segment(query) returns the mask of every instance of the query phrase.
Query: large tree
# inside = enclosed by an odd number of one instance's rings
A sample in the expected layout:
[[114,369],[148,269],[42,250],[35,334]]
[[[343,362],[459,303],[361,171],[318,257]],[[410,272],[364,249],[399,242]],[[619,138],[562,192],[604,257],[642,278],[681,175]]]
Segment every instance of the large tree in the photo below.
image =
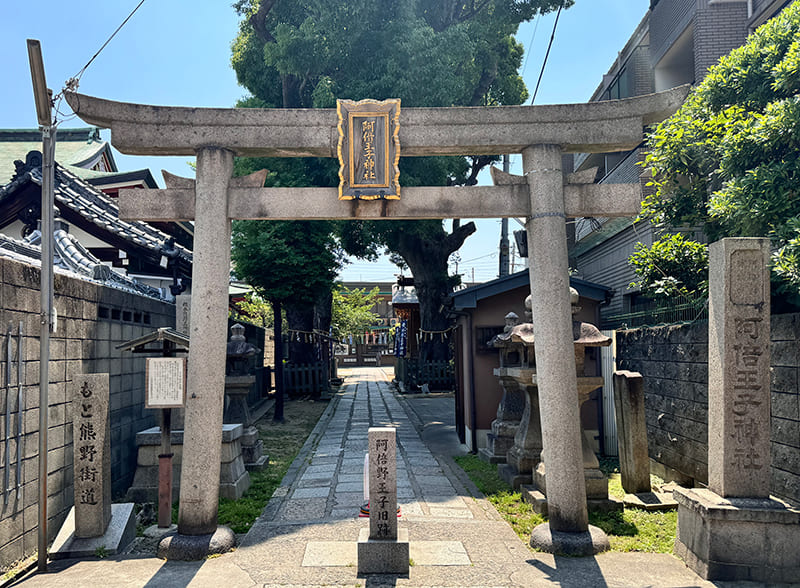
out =
[[[800,3],[794,3],[751,35],[746,44],[722,58],[692,92],[677,113],[657,126],[649,135],[646,165],[652,169],[655,193],[644,201],[644,213],[666,231],[699,226],[711,241],[728,236],[769,236],[773,244],[773,271],[778,291],[795,297],[800,287],[800,130]],[[696,272],[705,272],[708,268],[696,267]]]
[[[350,0],[343,2],[318,0],[240,0],[234,5],[242,17],[239,34],[234,42],[232,63],[240,83],[255,97],[244,105],[274,107],[335,107],[335,99],[400,98],[404,106],[429,106],[521,104],[528,95],[519,73],[523,48],[512,38],[519,24],[537,14],[572,5],[574,0]],[[420,303],[423,330],[444,330],[448,322],[439,309],[453,286],[447,271],[447,259],[475,229],[474,225],[454,223],[451,231],[446,231],[441,220],[397,223],[351,223],[340,234],[346,250],[369,259],[384,247],[401,255],[412,271]],[[492,160],[486,157],[401,159],[401,185],[471,185],[477,182],[477,173]],[[304,185],[336,185],[336,163],[314,160],[309,163],[262,161],[268,169],[293,176],[282,181]],[[446,346],[427,346],[426,353],[430,358],[446,358]]]

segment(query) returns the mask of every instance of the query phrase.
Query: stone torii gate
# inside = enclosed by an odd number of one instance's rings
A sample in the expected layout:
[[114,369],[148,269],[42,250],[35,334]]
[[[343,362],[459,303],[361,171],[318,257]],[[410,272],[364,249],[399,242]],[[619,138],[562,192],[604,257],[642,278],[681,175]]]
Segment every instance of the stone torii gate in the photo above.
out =
[[[554,552],[595,553],[606,539],[599,529],[589,528],[582,460],[577,385],[573,356],[565,218],[587,216],[613,217],[637,215],[641,198],[639,185],[597,185],[577,174],[566,178],[561,168],[562,153],[629,151],[641,143],[643,128],[674,113],[689,91],[686,86],[665,92],[623,100],[564,105],[436,108],[405,108],[400,115],[400,142],[403,156],[522,154],[524,178],[502,177],[494,187],[404,187],[401,200],[338,200],[337,188],[254,188],[231,179],[234,156],[301,157],[337,157],[337,111],[322,109],[225,109],[152,106],[114,102],[75,93],[65,95],[74,112],[87,123],[111,129],[112,144],[123,153],[134,155],[180,155],[197,157],[197,181],[171,180],[165,190],[121,190],[120,217],[127,220],[195,220],[193,294],[178,538],[201,558],[210,534],[216,533],[225,364],[227,293],[229,275],[231,219],[416,219],[526,217],[531,264],[530,277],[540,400],[550,522],[534,530],[537,546]],[[186,557],[167,551],[167,558]]]

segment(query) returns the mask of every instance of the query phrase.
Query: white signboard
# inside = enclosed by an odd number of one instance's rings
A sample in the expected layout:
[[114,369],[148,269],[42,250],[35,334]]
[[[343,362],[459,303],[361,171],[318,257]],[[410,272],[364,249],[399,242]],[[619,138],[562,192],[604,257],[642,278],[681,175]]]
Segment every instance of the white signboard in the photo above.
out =
[[179,408],[185,406],[186,384],[186,358],[146,358],[146,399],[145,408]]

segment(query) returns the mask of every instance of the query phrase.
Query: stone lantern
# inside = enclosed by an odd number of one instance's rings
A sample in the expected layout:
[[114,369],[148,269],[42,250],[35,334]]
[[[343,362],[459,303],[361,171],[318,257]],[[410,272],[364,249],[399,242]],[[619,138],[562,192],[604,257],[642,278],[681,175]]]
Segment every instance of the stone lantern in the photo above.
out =
[[[520,343],[495,337],[487,344],[499,348],[500,358],[500,367],[493,370],[493,374],[499,378],[503,394],[498,406],[496,419],[491,423],[491,432],[487,434],[487,446],[479,451],[481,459],[490,463],[505,463],[508,450],[512,447],[524,411],[525,401],[524,391],[520,387],[511,370],[521,366],[526,352],[524,346]],[[520,322],[517,313],[509,312],[505,317],[505,323],[504,334],[508,333]]]
[[498,466],[498,474],[516,490],[523,484],[532,484],[533,470],[541,459],[542,439],[538,392],[535,376],[536,370],[533,329],[531,322],[531,301],[529,295],[525,301],[527,323],[512,325],[492,340],[491,344],[500,350],[501,367],[493,372],[509,387],[513,384],[522,394],[524,406],[514,438],[513,444],[506,452],[506,463]]
[[247,398],[256,378],[251,369],[252,359],[256,354],[262,352],[259,348],[247,342],[244,335],[245,327],[237,322],[231,328],[231,336],[227,345],[226,354],[226,369],[225,384],[226,404],[223,418],[223,422],[228,424],[241,423],[244,429],[241,439],[241,449],[245,466],[249,471],[263,469],[267,462],[268,456],[262,454],[263,443],[259,436],[248,407]]
[[[611,345],[612,339],[604,335],[592,324],[573,320],[572,325],[574,344],[574,355],[577,377],[578,401],[581,406],[589,399],[591,392],[603,386],[604,382],[601,376],[584,376],[585,350],[589,347],[603,347]],[[587,432],[581,427],[582,454],[587,500],[590,506],[606,510],[622,509],[622,502],[608,500],[608,478],[602,473]],[[537,490],[531,493],[534,503],[534,508],[540,512],[544,512],[546,508],[546,482],[545,465],[543,461],[537,465],[534,474],[534,482]],[[581,310],[578,304],[579,295],[575,289],[570,288],[573,317]]]

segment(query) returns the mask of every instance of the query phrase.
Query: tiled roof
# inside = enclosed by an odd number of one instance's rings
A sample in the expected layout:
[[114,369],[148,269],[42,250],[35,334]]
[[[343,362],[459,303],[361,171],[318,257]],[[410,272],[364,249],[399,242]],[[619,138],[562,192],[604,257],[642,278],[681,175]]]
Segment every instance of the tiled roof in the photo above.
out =
[[[121,290],[154,298],[162,298],[160,290],[118,274],[95,258],[70,235],[65,230],[57,228],[54,232],[54,271],[79,279],[88,280]],[[41,267],[41,234],[37,231],[24,240],[17,240],[0,233],[0,256],[10,258],[20,262]]]
[[[142,221],[124,221],[119,219],[119,209],[117,204],[97,189],[56,163],[55,176],[55,200],[58,205],[67,207],[100,229],[115,235],[137,246],[146,248],[156,255],[161,255],[162,247],[171,236]],[[19,169],[12,182],[0,188],[0,206],[5,198],[9,196],[24,183],[30,181],[42,186],[41,157],[36,151],[27,156],[26,164]],[[176,243],[180,258],[191,263],[191,252]]]
[[[105,153],[113,165],[113,156],[108,143],[100,138],[99,129],[86,127],[81,129],[69,129],[59,130],[56,135],[56,149],[55,160],[65,165],[70,165],[80,168],[91,168]],[[42,150],[41,131],[29,129],[0,129],[0,184],[5,184],[12,178],[15,172],[14,164],[16,160],[25,160],[27,153],[34,150]]]

